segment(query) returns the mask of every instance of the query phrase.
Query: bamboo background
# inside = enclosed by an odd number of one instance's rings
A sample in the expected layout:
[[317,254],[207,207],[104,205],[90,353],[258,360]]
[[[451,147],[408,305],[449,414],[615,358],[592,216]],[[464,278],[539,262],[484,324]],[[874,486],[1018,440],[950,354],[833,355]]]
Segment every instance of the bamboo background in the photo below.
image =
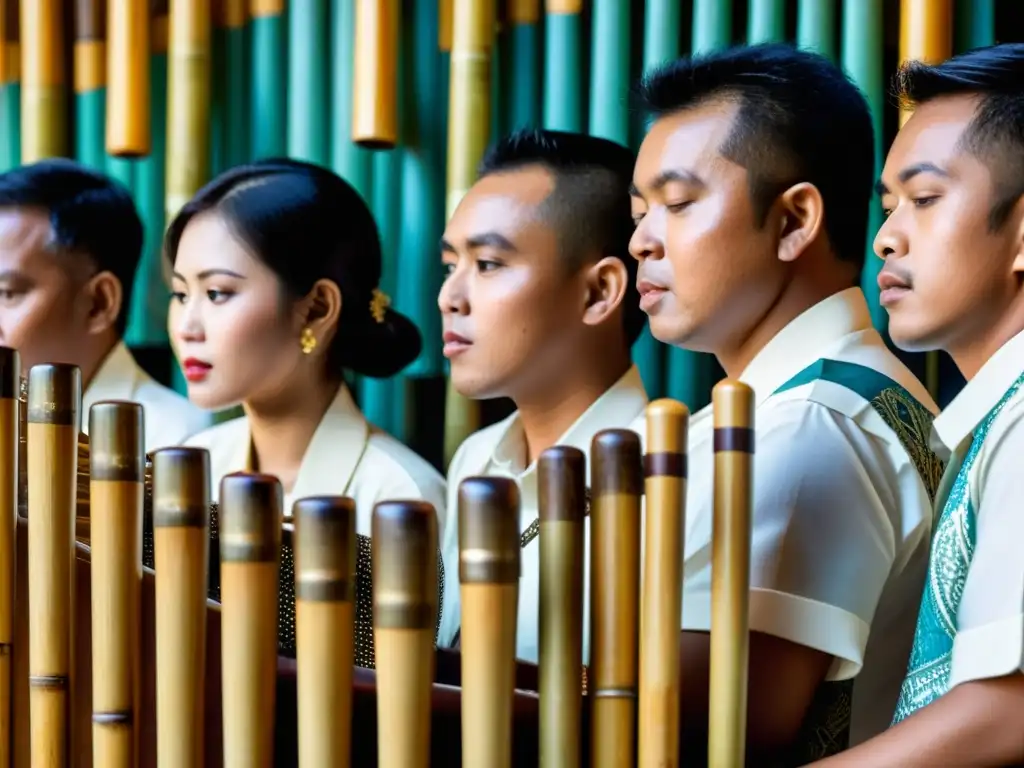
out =
[[[369,202],[380,227],[386,256],[382,289],[424,332],[424,349],[418,360],[394,379],[354,381],[357,397],[369,419],[442,467],[467,433],[510,412],[509,402],[470,404],[447,390],[436,298],[442,275],[437,245],[446,218],[468,186],[486,143],[512,129],[529,125],[588,132],[638,147],[643,119],[628,104],[628,88],[643,71],[681,55],[745,41],[789,40],[838,60],[868,96],[878,133],[878,166],[901,118],[887,91],[888,79],[902,58],[941,59],[958,50],[1023,38],[1024,18],[1013,0],[521,0],[169,0],[0,0],[0,171],[50,155],[68,155],[110,174],[132,189],[147,230],[146,250],[135,288],[127,338],[138,359],[156,378],[185,389],[166,342],[167,289],[160,274],[160,241],[167,218],[210,176],[249,159],[284,154],[329,166],[353,184]],[[645,333],[633,351],[650,396],[681,399],[694,411],[707,404],[721,372],[708,356],[663,347]],[[933,356],[905,356],[944,404],[963,383],[947,359]],[[874,281],[880,262],[870,255],[863,279],[877,327],[886,328]],[[868,225],[873,236],[881,213],[875,205]]]

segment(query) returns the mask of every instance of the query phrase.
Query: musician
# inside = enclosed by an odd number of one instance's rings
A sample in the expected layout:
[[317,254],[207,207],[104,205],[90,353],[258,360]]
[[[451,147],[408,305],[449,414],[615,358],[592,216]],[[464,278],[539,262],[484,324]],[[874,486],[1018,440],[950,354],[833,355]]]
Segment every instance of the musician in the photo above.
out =
[[968,382],[935,422],[935,433],[953,454],[942,484],[925,596],[921,602],[914,647],[891,730],[825,763],[831,766],[983,766],[1024,764],[1024,576],[1021,456],[1024,452],[1024,139],[1021,129],[1024,110],[1024,45],[1014,44],[974,50],[932,67],[915,61],[903,67],[897,79],[898,92],[915,110],[892,144],[881,178],[882,203],[888,216],[873,244],[886,265],[878,277],[894,343],[907,350],[942,349],[949,353]]
[[135,279],[143,247],[143,226],[129,193],[113,180],[69,160],[51,159],[0,173],[0,344],[18,349],[24,372],[37,363],[69,362],[81,368],[83,389],[81,430],[88,433],[88,412],[94,402],[112,399],[134,401],[144,406],[146,451],[178,443],[212,423],[212,415],[190,404],[184,397],[157,383],[137,364],[123,340]]
[[289,160],[269,160],[229,170],[204,186],[173,220],[166,235],[166,253],[172,269],[172,299],[168,315],[173,347],[187,378],[189,399],[205,409],[220,409],[241,403],[245,415],[190,437],[186,444],[209,449],[215,499],[223,475],[248,469],[276,475],[284,486],[284,514],[290,516],[294,499],[319,495],[351,496],[357,503],[357,533],[369,536],[373,504],[387,499],[425,499],[434,505],[443,524],[445,504],[445,480],[424,459],[366,421],[343,378],[346,372],[375,377],[394,376],[418,356],[422,339],[412,322],[389,307],[387,297],[380,291],[381,249],[377,228],[368,207],[352,187],[327,169]]
[[[474,399],[510,397],[518,408],[509,418],[469,436],[454,456],[448,471],[449,512],[441,547],[447,574],[458,574],[457,491],[462,478],[475,475],[514,477],[520,487],[522,544],[516,655],[533,663],[538,657],[539,572],[537,456],[553,444],[571,446],[588,453],[594,435],[605,428],[626,428],[644,409],[648,401],[637,368],[631,364],[630,349],[645,324],[635,294],[635,262],[627,255],[631,226],[627,188],[633,164],[632,152],[608,140],[577,134],[534,130],[515,133],[492,146],[482,162],[478,182],[467,192],[447,225],[440,245],[447,275],[438,297],[451,378],[459,392]],[[439,646],[456,644],[460,625],[459,580],[447,578]]]
[[[865,297],[858,285],[864,262],[866,218],[872,189],[873,135],[867,102],[839,68],[821,56],[782,45],[763,45],[722,51],[669,64],[643,81],[640,94],[654,121],[638,153],[632,196],[636,227],[630,249],[639,262],[639,292],[655,338],[676,346],[714,354],[728,375],[749,384],[756,394],[751,575],[748,739],[753,753],[782,750],[783,763],[798,762],[861,740],[886,727],[909,650],[927,556],[932,491],[941,473],[941,461],[927,448],[928,429],[936,407],[919,381],[891,354],[871,324]],[[707,722],[713,484],[713,424],[710,406],[691,416],[681,653],[686,728]]]

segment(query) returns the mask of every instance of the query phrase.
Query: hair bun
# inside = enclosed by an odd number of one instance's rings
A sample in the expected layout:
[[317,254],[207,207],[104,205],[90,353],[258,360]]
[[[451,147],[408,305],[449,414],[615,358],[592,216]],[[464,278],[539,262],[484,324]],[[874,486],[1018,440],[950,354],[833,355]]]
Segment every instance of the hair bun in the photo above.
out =
[[397,374],[414,362],[422,350],[422,336],[416,325],[407,317],[386,307],[382,322],[378,322],[368,313],[358,322],[342,322],[338,328],[342,366],[357,374],[374,378],[388,378]]

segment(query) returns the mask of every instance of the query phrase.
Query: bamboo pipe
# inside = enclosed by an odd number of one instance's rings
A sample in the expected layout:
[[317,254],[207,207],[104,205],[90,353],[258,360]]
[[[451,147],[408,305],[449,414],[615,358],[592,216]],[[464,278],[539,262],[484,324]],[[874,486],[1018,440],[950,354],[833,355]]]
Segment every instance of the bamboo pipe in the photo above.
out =
[[461,482],[458,491],[459,575],[462,610],[461,659],[462,698],[461,702],[462,756],[464,768],[510,768],[515,667],[515,652],[520,564],[520,499],[518,487],[513,479],[494,477],[470,477]]
[[394,501],[377,503],[372,518],[373,619],[378,691],[377,706],[379,765],[383,768],[427,768],[430,762],[431,691],[435,665],[434,636],[438,610],[437,522],[435,509],[427,502]]
[[93,748],[94,765],[106,768],[131,768],[138,764],[141,681],[141,644],[142,524],[144,462],[143,408],[138,403],[98,402],[89,410],[92,600]]
[[209,453],[205,449],[175,447],[158,450],[153,455],[153,484],[152,499],[154,536],[156,657],[159,661],[156,672],[157,765],[186,768],[198,768],[203,765],[204,745],[204,682],[206,666],[206,597],[208,577],[210,485]]
[[634,766],[638,659],[642,469],[640,437],[633,431],[609,429],[594,435],[591,451],[591,590],[590,695],[592,699],[591,755],[594,768]]
[[222,615],[222,671],[224,768],[270,768],[274,758],[274,725],[276,684],[279,565],[283,522],[283,492],[280,480],[270,475],[241,472],[225,475],[220,484],[220,547]]
[[397,74],[399,55],[399,0],[360,0],[356,6],[355,47],[353,93],[352,139],[356,144],[371,149],[392,149],[397,142],[398,132]]
[[745,763],[749,630],[749,599],[754,433],[754,391],[743,383],[727,379],[717,383],[712,392],[714,415],[714,497],[712,543],[712,594],[708,763],[723,768],[741,768]]
[[77,366],[62,364],[34,365],[29,372],[27,415],[27,466],[28,526],[30,739],[33,767],[65,768],[74,753],[71,741],[71,704],[74,682],[73,656],[74,578],[74,535],[76,500],[77,454],[81,400],[81,374]]
[[19,422],[20,359],[16,350],[0,346],[0,768],[10,768],[12,758],[13,730],[12,694],[13,690],[12,665],[12,654],[14,639],[14,623],[16,534]]
[[64,76],[64,30],[62,4],[61,0],[21,0],[22,107],[21,124],[22,152],[21,163],[28,164],[50,157],[66,155],[67,150],[67,109]]
[[586,511],[585,456],[578,448],[555,446],[542,452],[538,459],[538,473],[540,598],[538,630],[539,638],[539,751],[541,768],[578,768],[581,764],[582,699],[579,672],[582,666],[584,551],[584,520]]
[[661,399],[649,404],[646,410],[645,503],[644,563],[641,602],[639,671],[638,768],[672,768],[679,765],[680,682],[679,642],[682,614],[688,409],[675,400]]
[[103,139],[105,116],[107,54],[105,13],[103,0],[77,0],[74,9],[73,78],[75,98],[74,107],[74,157],[80,163],[101,171],[107,167]]
[[108,25],[107,61],[108,67],[106,149],[110,155],[135,158],[148,155],[151,150],[150,101],[151,97],[150,66],[150,40],[151,26],[148,0],[108,0]]

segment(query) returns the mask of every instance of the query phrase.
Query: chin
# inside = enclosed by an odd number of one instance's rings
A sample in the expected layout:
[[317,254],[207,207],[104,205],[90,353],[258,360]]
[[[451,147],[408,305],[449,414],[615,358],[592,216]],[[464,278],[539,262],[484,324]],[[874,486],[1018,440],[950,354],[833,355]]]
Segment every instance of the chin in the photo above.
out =
[[888,328],[888,333],[894,345],[902,351],[916,353],[925,352],[939,349],[943,346],[938,338],[939,334],[932,330],[924,328],[919,325],[900,322],[890,316]]
[[226,393],[219,392],[207,384],[189,384],[187,386],[187,395],[190,402],[194,405],[204,410],[213,412],[227,409],[235,406],[240,402],[240,398],[225,396]]
[[700,329],[692,324],[679,317],[666,317],[661,315],[649,316],[648,323],[652,336],[660,342],[671,346],[701,351],[706,351],[699,346]]
[[495,382],[480,376],[471,374],[467,372],[459,372],[456,367],[452,365],[449,376],[452,386],[458,394],[472,400],[481,400],[499,398],[505,396]]

